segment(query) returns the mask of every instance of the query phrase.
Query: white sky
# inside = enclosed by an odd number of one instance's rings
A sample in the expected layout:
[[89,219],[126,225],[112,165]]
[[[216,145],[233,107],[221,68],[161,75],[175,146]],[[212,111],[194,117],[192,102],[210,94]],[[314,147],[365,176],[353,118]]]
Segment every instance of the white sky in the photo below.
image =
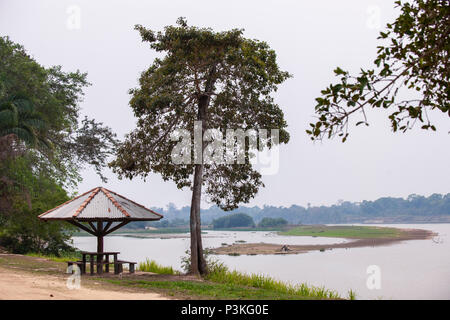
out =
[[[174,24],[179,15],[186,17],[190,25],[210,27],[217,31],[244,27],[246,37],[267,41],[277,53],[280,66],[295,76],[281,86],[275,99],[284,111],[291,136],[290,144],[282,146],[280,153],[280,168],[278,174],[264,177],[265,186],[249,205],[275,205],[279,206],[335,204],[339,199],[352,201],[371,200],[385,196],[404,197],[412,193],[426,195],[450,192],[450,171],[449,124],[447,116],[439,112],[432,113],[431,117],[439,127],[436,133],[416,129],[405,134],[391,132],[386,113],[369,112],[370,128],[352,128],[348,142],[344,144],[337,140],[313,144],[304,131],[313,119],[315,99],[323,88],[333,81],[333,69],[338,65],[345,70],[356,71],[371,64],[375,56],[379,28],[397,17],[391,0],[299,1],[229,1],[42,1],[0,0],[0,36],[8,35],[14,41],[22,44],[37,61],[45,66],[62,65],[65,71],[80,70],[87,73],[92,86],[85,90],[85,98],[81,105],[83,113],[112,127],[120,138],[134,128],[135,120],[128,105],[129,97],[126,91],[136,86],[140,72],[146,69],[156,56],[141,40],[133,26],[138,23],[154,30],[161,30],[164,26]],[[164,181],[157,175],[151,175],[145,183],[139,179],[119,181],[112,173],[108,173],[110,179],[107,187],[147,206],[165,206],[171,201],[179,207],[190,204],[190,190],[177,190],[174,183]],[[84,181],[79,186],[80,193],[103,183],[90,168],[83,172]],[[74,29],[67,26],[70,15],[67,10],[73,5],[80,10],[80,29]]]

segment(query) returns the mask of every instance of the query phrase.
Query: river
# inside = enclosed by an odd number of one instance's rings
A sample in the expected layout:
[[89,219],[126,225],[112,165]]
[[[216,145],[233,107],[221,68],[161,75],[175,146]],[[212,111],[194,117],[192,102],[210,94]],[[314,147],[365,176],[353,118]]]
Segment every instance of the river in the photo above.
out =
[[[387,226],[399,228],[414,228],[430,230],[440,235],[428,240],[412,240],[399,242],[389,246],[328,250],[324,252],[317,251],[294,255],[216,256],[230,268],[243,272],[264,274],[294,284],[303,282],[316,286],[323,286],[346,296],[349,289],[355,291],[358,299],[450,299],[450,224],[377,224],[377,226]],[[167,239],[153,238],[136,238],[117,235],[105,237],[105,251],[121,251],[120,258],[139,262],[149,258],[163,265],[169,265],[181,271],[181,258],[189,247],[190,241],[187,234],[185,238],[171,238]],[[224,243],[231,244],[237,241],[244,241],[249,243],[308,244],[326,244],[349,241],[345,239],[289,236],[280,236],[273,232],[221,231],[207,231],[203,235],[204,247],[218,247]],[[74,237],[74,246],[82,250],[96,251],[96,239],[92,237]]]

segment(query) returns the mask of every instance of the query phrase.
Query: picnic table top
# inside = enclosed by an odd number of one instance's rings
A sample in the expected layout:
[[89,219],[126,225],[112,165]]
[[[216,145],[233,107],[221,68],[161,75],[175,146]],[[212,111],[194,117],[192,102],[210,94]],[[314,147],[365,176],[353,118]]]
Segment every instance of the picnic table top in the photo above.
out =
[[105,255],[116,254],[120,254],[120,252],[93,252],[85,251],[81,251],[81,254],[90,255]]

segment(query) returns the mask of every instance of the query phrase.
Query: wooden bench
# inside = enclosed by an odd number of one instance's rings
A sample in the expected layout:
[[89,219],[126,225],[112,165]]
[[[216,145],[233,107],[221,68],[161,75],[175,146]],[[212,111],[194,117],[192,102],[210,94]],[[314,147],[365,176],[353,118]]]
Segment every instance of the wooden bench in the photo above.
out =
[[[103,273],[103,266],[105,266],[105,272],[108,273],[109,271],[109,265],[112,264],[114,265],[114,274],[118,274],[123,272],[123,264],[129,264],[129,273],[135,273],[135,265],[138,263],[134,262],[121,260],[117,260],[113,262],[106,260],[98,261],[94,261],[94,259],[91,259],[90,264],[91,269],[89,273],[94,274],[94,267],[97,267],[97,273]],[[85,267],[86,269],[86,262],[80,261],[68,261],[68,267],[76,265],[80,268],[81,274],[85,274],[86,272]],[[72,268],[72,274],[74,271]]]
[[129,264],[129,271],[130,273],[134,273],[135,271],[135,265],[138,263],[134,262],[121,260],[116,260],[118,261],[114,262],[115,266],[115,274],[118,274],[123,272],[123,264]]

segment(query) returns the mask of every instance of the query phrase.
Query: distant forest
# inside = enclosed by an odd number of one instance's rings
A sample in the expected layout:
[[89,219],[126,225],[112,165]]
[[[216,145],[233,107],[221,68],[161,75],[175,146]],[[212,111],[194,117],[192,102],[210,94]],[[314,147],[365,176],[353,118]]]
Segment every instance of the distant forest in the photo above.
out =
[[[317,206],[305,207],[294,205],[289,207],[263,206],[262,208],[257,206],[251,207],[243,206],[227,213],[216,206],[201,210],[202,224],[211,224],[213,220],[232,213],[245,213],[252,217],[257,224],[265,217],[286,219],[290,224],[328,224],[351,223],[427,223],[450,222],[450,193],[445,195],[436,194],[426,197],[414,194],[410,195],[405,199],[401,198],[385,197],[372,201],[353,202],[343,201],[331,206]],[[160,222],[138,222],[130,224],[130,228],[142,228],[146,226],[163,227],[188,225],[190,210],[189,206],[178,208],[170,203],[167,208],[151,208],[165,216]]]

